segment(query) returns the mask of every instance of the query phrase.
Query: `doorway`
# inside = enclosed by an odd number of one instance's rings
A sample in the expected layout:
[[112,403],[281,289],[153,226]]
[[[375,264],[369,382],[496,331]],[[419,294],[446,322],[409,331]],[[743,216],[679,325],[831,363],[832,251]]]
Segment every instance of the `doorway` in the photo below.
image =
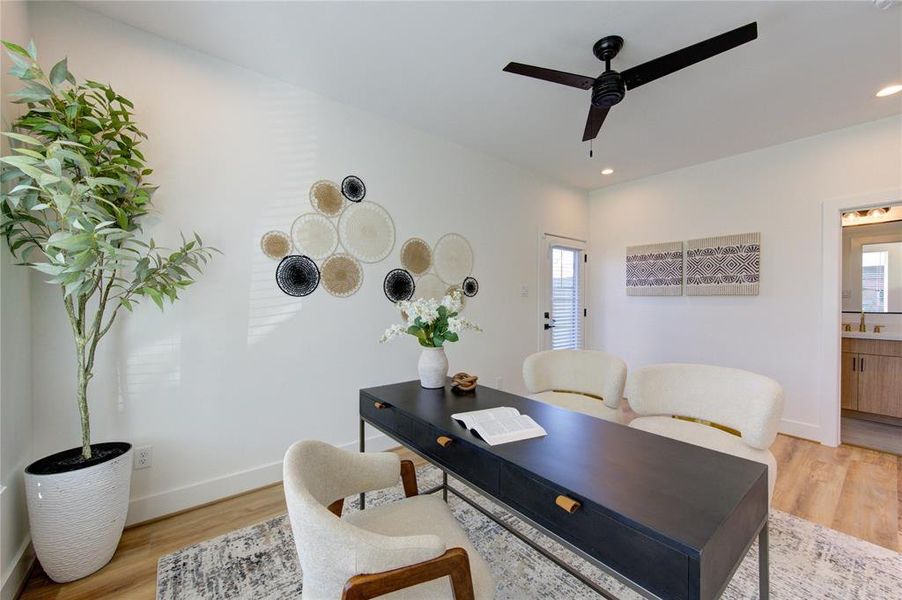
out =
[[540,276],[539,303],[540,350],[575,349],[583,349],[585,341],[585,320],[587,316],[586,301],[586,283],[585,268],[587,259],[585,241],[547,234],[543,234],[541,244],[539,272]]

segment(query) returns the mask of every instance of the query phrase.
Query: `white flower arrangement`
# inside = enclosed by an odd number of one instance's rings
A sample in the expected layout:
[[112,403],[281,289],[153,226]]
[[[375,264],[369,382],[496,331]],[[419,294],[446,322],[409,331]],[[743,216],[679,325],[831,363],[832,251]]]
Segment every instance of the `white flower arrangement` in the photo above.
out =
[[379,341],[385,343],[403,334],[408,334],[417,338],[422,347],[442,347],[445,342],[458,342],[460,333],[466,330],[483,331],[479,326],[458,315],[463,306],[459,290],[443,297],[441,302],[433,298],[399,302],[395,304],[405,318],[405,323],[390,326]]

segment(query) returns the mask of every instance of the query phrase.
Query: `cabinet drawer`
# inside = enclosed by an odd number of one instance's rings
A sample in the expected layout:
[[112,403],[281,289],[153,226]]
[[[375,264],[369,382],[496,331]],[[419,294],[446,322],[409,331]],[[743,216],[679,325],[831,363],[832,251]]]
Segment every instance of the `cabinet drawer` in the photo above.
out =
[[[408,440],[419,450],[425,453],[431,459],[491,494],[497,493],[500,462],[498,458],[487,453],[464,439],[468,434],[462,427],[459,435],[450,435],[429,425],[414,420],[403,415],[399,415],[399,433]],[[445,446],[438,442],[439,437],[450,438],[451,442]]]
[[[688,597],[687,576],[689,565],[687,556],[606,515],[598,509],[586,504],[583,499],[565,490],[551,486],[530,476],[524,471],[511,465],[503,465],[500,475],[500,499],[537,523],[556,533],[562,538],[576,545],[600,561],[661,597],[668,598],[684,598]],[[582,503],[575,511],[569,512],[557,503],[559,495]]]

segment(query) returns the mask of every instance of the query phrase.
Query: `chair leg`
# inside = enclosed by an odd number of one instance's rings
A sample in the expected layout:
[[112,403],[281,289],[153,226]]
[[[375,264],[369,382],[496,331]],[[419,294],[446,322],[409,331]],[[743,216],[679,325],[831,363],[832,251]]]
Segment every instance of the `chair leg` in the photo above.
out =
[[467,552],[462,548],[450,548],[442,555],[437,558],[392,570],[379,573],[356,575],[348,580],[343,589],[342,600],[366,600],[446,576],[450,576],[455,600],[475,600],[471,574]]
[[410,497],[418,495],[418,487],[416,477],[416,470],[412,461],[408,460],[402,460],[400,472],[404,491],[406,497]]

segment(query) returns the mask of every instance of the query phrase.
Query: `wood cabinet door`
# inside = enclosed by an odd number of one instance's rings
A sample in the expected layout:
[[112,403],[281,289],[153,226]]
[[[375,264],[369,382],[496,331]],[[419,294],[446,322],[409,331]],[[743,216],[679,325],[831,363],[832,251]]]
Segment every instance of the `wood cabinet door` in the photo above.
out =
[[845,409],[859,410],[859,400],[858,396],[859,386],[859,373],[857,368],[858,358],[857,354],[849,352],[842,352],[841,381],[841,407]]
[[867,355],[859,355],[858,373],[859,377],[858,410],[873,413],[898,417],[902,418],[902,357]]

